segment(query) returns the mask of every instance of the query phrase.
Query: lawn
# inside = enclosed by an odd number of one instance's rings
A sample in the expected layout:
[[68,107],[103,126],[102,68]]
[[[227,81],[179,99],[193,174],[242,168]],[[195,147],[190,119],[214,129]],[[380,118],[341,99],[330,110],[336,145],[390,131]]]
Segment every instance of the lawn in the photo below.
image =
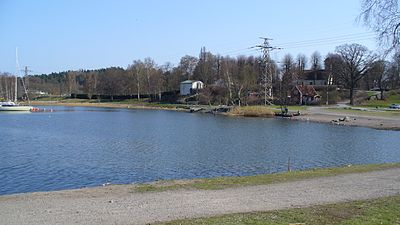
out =
[[201,224],[204,225],[221,225],[225,224],[234,225],[244,224],[249,225],[261,225],[268,224],[279,225],[300,224],[313,225],[311,224],[322,225],[378,225],[400,225],[400,195],[376,199],[324,205],[310,207],[271,211],[267,212],[241,213],[205,218],[190,219],[173,221],[159,224],[178,225],[182,224],[193,225]]
[[263,185],[275,183],[301,180],[319,177],[335,176],[340,174],[357,173],[373,171],[400,167],[400,163],[396,163],[394,164],[382,164],[360,165],[356,165],[333,168],[323,168],[300,171],[295,171],[282,173],[268,174],[264,174],[252,176],[232,177],[223,177],[209,178],[185,180],[176,180],[162,181],[138,185],[134,187],[134,191],[142,192],[171,190],[184,188],[189,189],[199,189],[212,190],[244,186],[257,185]]
[[349,108],[327,108],[323,110],[325,110],[332,111],[340,113],[349,113],[357,115],[369,116],[373,116],[392,117],[396,117],[400,116],[400,110],[391,110],[373,111],[367,111],[357,110]]
[[384,95],[386,97],[385,100],[368,100],[363,102],[360,106],[366,107],[377,108],[386,108],[392,104],[400,104],[400,94],[396,91],[388,91],[390,92],[385,92]]

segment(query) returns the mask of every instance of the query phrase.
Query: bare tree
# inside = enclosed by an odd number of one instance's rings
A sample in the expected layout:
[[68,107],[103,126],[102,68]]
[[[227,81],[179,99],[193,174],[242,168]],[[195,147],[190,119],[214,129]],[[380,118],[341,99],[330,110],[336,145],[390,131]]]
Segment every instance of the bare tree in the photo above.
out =
[[74,93],[75,95],[76,89],[76,79],[77,75],[75,71],[68,71],[66,75],[66,81],[68,89],[68,94],[70,95]]
[[128,70],[133,76],[134,81],[135,79],[136,87],[137,99],[140,100],[140,96],[142,89],[142,84],[144,79],[145,67],[144,63],[140,60],[134,60],[132,64],[128,66]]
[[314,51],[316,52],[313,52],[310,58],[311,68],[311,70],[317,71],[315,70],[320,70],[321,68],[322,61],[320,53],[318,51]]
[[193,73],[193,78],[196,79],[200,80],[206,84],[211,84],[216,81],[216,80],[218,76],[219,61],[219,57],[216,56],[207,51],[206,50],[204,46],[201,50],[196,68]]
[[367,73],[371,74],[374,80],[374,86],[378,88],[380,92],[380,99],[383,100],[385,99],[384,95],[384,91],[388,88],[390,75],[389,77],[390,69],[390,63],[386,61],[382,60],[377,60],[379,61],[374,62],[371,68]]
[[122,68],[112,67],[110,68],[109,68],[99,75],[99,88],[103,94],[108,95],[112,101],[114,100],[114,96],[121,94],[123,92],[123,88],[122,81],[124,71]]
[[183,74],[189,81],[193,75],[193,73],[198,63],[198,59],[196,57],[187,55],[185,56],[183,56],[180,61],[179,66],[183,72],[185,74]]
[[307,59],[305,55],[303,54],[298,54],[296,58],[296,66],[297,72],[296,72],[298,77],[302,77],[304,76],[304,72],[307,65]]
[[291,87],[292,87],[292,83],[295,78],[295,64],[293,58],[290,54],[286,54],[283,59],[283,72],[282,76],[281,95],[281,103],[287,104],[287,97]]
[[144,68],[146,77],[147,85],[147,90],[148,94],[154,93],[153,92],[153,88],[154,90],[153,83],[151,81],[151,77],[152,73],[155,68],[156,62],[155,64],[154,60],[149,57],[148,57],[144,59]]
[[394,54],[390,68],[389,75],[389,86],[392,90],[393,89],[399,88],[400,84],[400,53],[395,53],[397,54]]
[[234,85],[232,76],[235,64],[234,60],[231,59],[227,57],[227,58],[223,60],[222,67],[222,71],[223,69],[225,83],[227,87],[229,95],[228,100],[232,105],[236,105],[235,104],[233,97],[233,85]]
[[388,52],[399,46],[400,28],[400,15],[398,1],[396,0],[362,0],[361,5],[362,7],[362,11],[359,17],[363,20],[364,24],[374,30],[377,34],[381,45],[388,47]]
[[92,98],[96,91],[97,83],[97,76],[94,72],[90,71],[92,72],[85,73],[84,76],[84,80],[83,89],[84,91],[87,95],[89,99],[93,99]]
[[161,100],[162,98],[162,92],[163,92],[166,90],[164,89],[165,85],[165,80],[161,69],[152,69],[150,76],[150,80],[151,82],[154,95],[154,96],[158,96],[158,100]]
[[[331,75],[331,84],[337,85],[341,85],[341,81],[338,76],[339,72],[337,72],[342,68],[338,67],[338,65],[341,65],[342,61],[342,60],[341,56],[335,53],[328,53],[325,58],[324,63],[325,70]],[[334,69],[339,70],[337,71],[333,71],[335,70]]]
[[15,77],[12,77],[12,75],[8,73],[1,73],[0,76],[0,98],[3,98],[7,100],[13,99],[14,91]]
[[367,71],[372,67],[373,63],[377,58],[377,56],[371,52],[364,46],[357,44],[344,44],[336,47],[336,52],[339,57],[337,57],[333,64],[333,70],[337,75],[338,79],[350,90],[349,99],[350,97],[350,104],[353,105],[354,103],[354,89],[356,88],[358,81],[364,77]]

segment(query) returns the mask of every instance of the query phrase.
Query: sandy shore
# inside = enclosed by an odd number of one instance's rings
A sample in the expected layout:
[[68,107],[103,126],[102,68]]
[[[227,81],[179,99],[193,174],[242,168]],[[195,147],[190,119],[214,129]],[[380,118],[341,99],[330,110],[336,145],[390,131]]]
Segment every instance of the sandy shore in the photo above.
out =
[[251,186],[218,190],[190,190],[180,189],[172,191],[141,193],[135,192],[133,186],[127,185],[118,185],[86,189],[12,195],[6,196],[0,196],[0,224],[17,225],[34,224],[51,225],[58,224],[62,225],[67,224],[145,224],[158,221],[167,221],[186,218],[205,217],[230,213],[264,211],[331,203],[375,198],[400,194],[400,168],[371,172],[318,178],[300,181],[267,185]]
[[[369,128],[389,130],[400,130],[400,117],[386,116],[362,115],[356,112],[352,112],[328,111],[321,107],[310,107],[307,111],[300,116],[292,118],[295,120],[302,121],[316,122],[325,123],[329,123],[334,125],[355,126],[369,127]],[[344,121],[340,121],[346,118],[348,118]]]

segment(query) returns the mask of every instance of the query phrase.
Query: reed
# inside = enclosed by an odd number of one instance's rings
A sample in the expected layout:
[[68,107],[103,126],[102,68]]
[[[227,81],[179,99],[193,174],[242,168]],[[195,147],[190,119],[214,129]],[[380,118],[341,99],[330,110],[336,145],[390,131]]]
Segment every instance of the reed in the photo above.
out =
[[255,117],[272,117],[274,116],[274,112],[270,108],[263,106],[243,106],[239,107],[235,107],[231,109],[228,113],[228,115],[235,116]]

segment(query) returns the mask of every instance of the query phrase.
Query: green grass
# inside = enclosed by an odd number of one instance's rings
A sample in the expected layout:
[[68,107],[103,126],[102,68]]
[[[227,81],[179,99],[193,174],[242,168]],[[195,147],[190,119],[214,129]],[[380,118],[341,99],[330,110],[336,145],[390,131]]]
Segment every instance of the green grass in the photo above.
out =
[[390,106],[392,104],[400,104],[400,94],[396,93],[397,92],[384,92],[384,96],[386,96],[387,97],[383,100],[368,100],[363,102],[360,106],[366,107],[377,108],[375,107],[382,108],[386,108]]
[[244,213],[232,214],[206,218],[179,220],[157,224],[180,225],[180,224],[195,225],[199,224],[206,225],[228,224],[231,225],[241,224],[252,225],[262,225],[266,224],[281,225],[287,225],[295,223],[303,223],[309,225],[376,225],[380,224],[385,225],[400,225],[400,195],[388,197],[371,200],[356,201],[343,203],[315,206],[304,208],[299,208],[264,212]]
[[356,110],[348,108],[326,108],[328,109],[323,109],[325,110],[338,112],[355,114],[355,115],[374,116],[393,117],[395,117],[400,116],[400,109],[399,111],[395,110],[379,111],[368,111]]
[[376,95],[376,91],[365,91],[365,92],[369,98],[370,97]]
[[366,172],[400,167],[400,163],[394,164],[382,164],[360,165],[356,165],[334,168],[327,168],[298,171],[270,174],[265,174],[252,176],[234,177],[222,177],[198,179],[186,180],[178,180],[162,181],[138,185],[134,187],[134,191],[143,192],[148,192],[172,190],[185,188],[186,189],[200,189],[211,190],[254,185],[262,185],[283,182],[294,181],[320,177],[333,176],[341,174],[356,173]]

